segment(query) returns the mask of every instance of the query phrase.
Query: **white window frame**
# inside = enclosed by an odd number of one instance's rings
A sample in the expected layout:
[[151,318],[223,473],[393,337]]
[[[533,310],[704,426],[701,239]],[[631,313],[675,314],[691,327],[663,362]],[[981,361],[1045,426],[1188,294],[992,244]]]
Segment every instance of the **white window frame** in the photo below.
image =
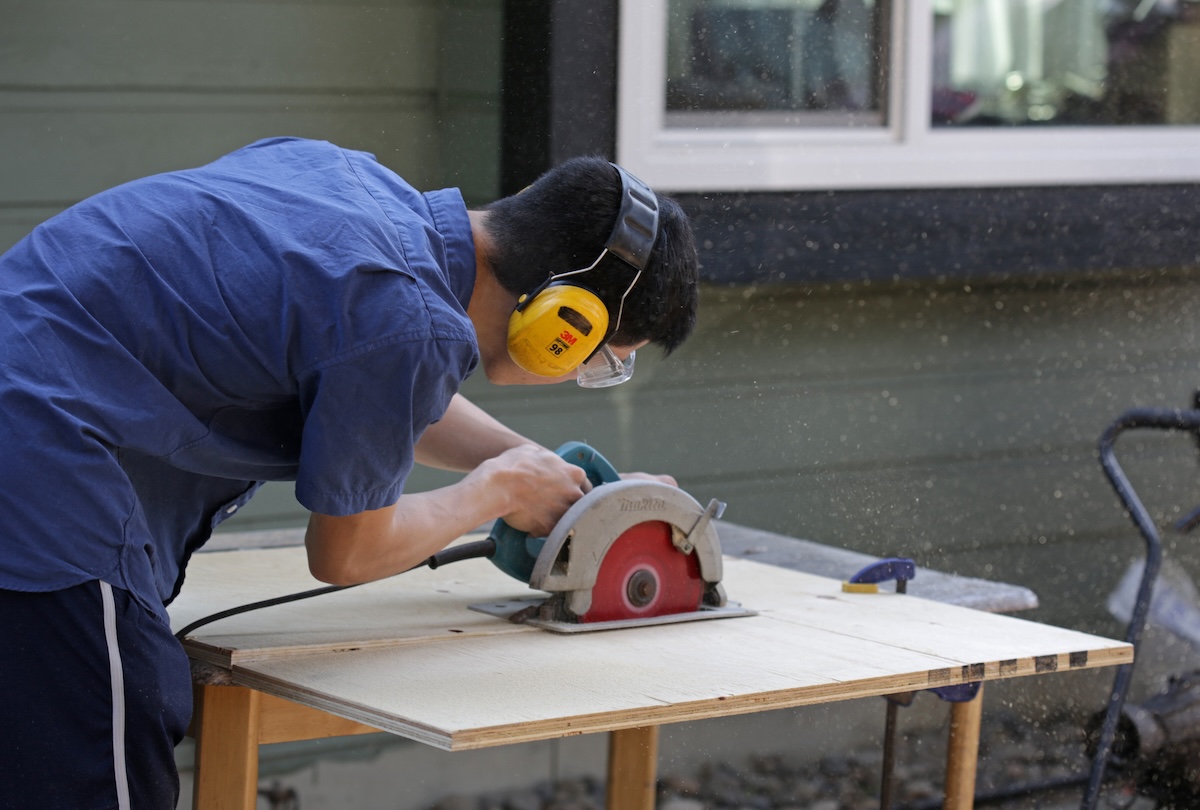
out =
[[968,128],[929,126],[934,0],[896,0],[893,22],[888,107],[895,111],[881,127],[712,127],[666,128],[665,123],[667,0],[621,0],[618,67],[617,160],[651,185],[665,192],[1019,186],[1200,182],[1200,126],[1090,126]]

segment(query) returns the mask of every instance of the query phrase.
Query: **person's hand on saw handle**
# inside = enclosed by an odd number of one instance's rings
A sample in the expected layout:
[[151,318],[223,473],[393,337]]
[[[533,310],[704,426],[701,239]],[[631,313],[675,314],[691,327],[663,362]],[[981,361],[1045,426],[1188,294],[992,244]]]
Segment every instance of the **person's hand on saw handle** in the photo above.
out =
[[[493,461],[512,461],[517,464],[511,472],[520,477],[517,507],[502,518],[512,527],[535,537],[548,536],[565,512],[581,497],[593,488],[583,469],[562,460],[558,455],[540,447],[530,445],[508,451]],[[621,474],[621,480],[643,480],[678,486],[673,476],[633,472]]]
[[501,516],[512,527],[536,537],[548,535],[568,508],[592,488],[585,471],[581,468],[565,461],[556,454],[541,446],[530,444],[508,450],[496,457],[482,463],[477,470],[478,474],[490,476],[496,485],[507,494],[509,511]]
[[[480,466],[494,465],[501,468],[501,486],[508,486],[515,503],[513,510],[503,516],[504,521],[514,528],[536,537],[547,536],[565,512],[581,497],[593,488],[583,469],[565,461],[555,453],[539,446],[530,444],[512,449]],[[633,472],[621,474],[622,480],[643,480],[678,486],[673,476]]]

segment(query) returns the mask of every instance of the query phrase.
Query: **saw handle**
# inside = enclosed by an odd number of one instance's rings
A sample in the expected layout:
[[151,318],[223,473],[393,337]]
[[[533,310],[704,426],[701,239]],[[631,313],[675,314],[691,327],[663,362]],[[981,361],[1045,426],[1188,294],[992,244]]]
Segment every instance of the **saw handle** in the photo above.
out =
[[[494,523],[488,538],[495,543],[495,550],[491,557],[492,562],[501,570],[520,581],[528,583],[536,560],[545,542],[545,537],[530,537],[528,533],[514,528],[501,519]],[[583,469],[593,487],[620,480],[620,475],[612,465],[596,450],[583,442],[571,441],[560,446],[555,453],[562,459]]]

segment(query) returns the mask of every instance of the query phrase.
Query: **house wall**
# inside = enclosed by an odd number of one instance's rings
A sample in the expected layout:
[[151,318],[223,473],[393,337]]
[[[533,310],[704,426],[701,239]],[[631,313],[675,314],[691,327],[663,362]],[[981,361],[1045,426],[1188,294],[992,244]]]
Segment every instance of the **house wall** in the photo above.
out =
[[0,250],[10,246],[37,223],[85,196],[145,174],[197,165],[265,136],[292,135],[323,139],[371,152],[420,188],[459,185],[474,203],[493,198],[498,190],[500,10],[499,0],[384,0],[370,4],[314,0],[288,2],[193,0],[148,3],[135,0],[13,0],[4,4],[0,42]]

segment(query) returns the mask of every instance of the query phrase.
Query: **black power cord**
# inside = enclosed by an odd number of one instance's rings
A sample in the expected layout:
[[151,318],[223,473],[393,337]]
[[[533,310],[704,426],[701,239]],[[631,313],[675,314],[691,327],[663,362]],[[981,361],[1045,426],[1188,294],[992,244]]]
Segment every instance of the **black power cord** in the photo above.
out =
[[[227,609],[196,620],[183,628],[174,635],[180,642],[197,629],[218,620],[259,609],[297,601],[313,597],[354,588],[367,583],[360,583],[352,585],[332,585],[258,601]],[[450,547],[432,556],[402,573],[425,567],[434,570],[443,565],[469,559],[493,557],[496,549],[496,541],[489,537],[487,539]]]

